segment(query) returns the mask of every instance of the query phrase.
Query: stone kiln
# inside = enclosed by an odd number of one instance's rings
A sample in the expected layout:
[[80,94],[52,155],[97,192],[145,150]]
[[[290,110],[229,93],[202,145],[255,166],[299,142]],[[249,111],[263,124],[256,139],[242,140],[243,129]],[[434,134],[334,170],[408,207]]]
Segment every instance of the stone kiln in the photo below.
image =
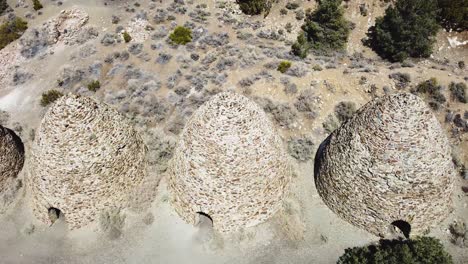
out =
[[45,223],[51,223],[47,212],[52,209],[58,209],[64,216],[71,229],[79,228],[95,220],[102,210],[112,206],[125,207],[127,203],[128,194],[140,183],[146,173],[146,164],[145,160],[146,148],[140,136],[126,119],[116,111],[105,104],[97,102],[90,98],[73,95],[68,95],[59,99],[47,112],[38,130],[32,151],[30,183],[33,199],[33,209],[36,216]]
[[436,118],[419,97],[411,94],[396,94],[382,97],[374,100],[362,107],[355,116],[330,135],[317,151],[315,175],[316,186],[321,197],[331,210],[347,221],[376,235],[385,236],[392,225],[411,229],[411,234],[420,234],[427,229],[443,220],[451,210],[451,196],[455,177],[449,142]]
[[22,142],[20,138],[11,130],[0,125],[0,193],[7,188],[6,184],[7,184],[9,178],[15,178],[21,170],[23,166],[24,162],[24,147]]
[[232,232],[241,228],[253,226],[264,221],[276,212],[285,196],[291,173],[288,157],[283,147],[281,139],[275,130],[273,125],[261,108],[252,101],[243,96],[230,92],[225,92],[215,96],[196,111],[185,127],[169,167],[170,187],[173,193],[173,204],[176,210],[185,221],[194,224],[197,220],[197,213],[209,215],[213,221],[214,228],[221,232]]

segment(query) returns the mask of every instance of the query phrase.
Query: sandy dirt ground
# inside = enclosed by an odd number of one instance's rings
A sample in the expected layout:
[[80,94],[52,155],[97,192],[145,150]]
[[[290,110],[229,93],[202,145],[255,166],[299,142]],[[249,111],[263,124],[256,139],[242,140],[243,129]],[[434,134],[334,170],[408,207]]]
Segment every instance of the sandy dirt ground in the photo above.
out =
[[[287,125],[278,123],[278,130],[286,144],[289,139],[305,136],[313,140],[315,149],[328,135],[322,125],[334,111],[335,105],[342,101],[352,101],[361,107],[374,96],[383,95],[385,86],[391,93],[400,91],[389,75],[396,72],[408,73],[411,77],[411,86],[435,76],[444,88],[444,94],[449,98],[448,86],[450,82],[466,82],[467,71],[457,67],[458,61],[468,61],[467,33],[441,32],[438,36],[435,51],[431,58],[412,61],[412,67],[403,67],[383,61],[361,43],[367,29],[383,12],[385,5],[376,0],[352,1],[346,9],[346,17],[356,24],[345,53],[332,56],[310,56],[302,62],[288,55],[290,46],[302,24],[291,10],[285,17],[279,14],[287,1],[279,1],[266,18],[242,16],[230,1],[186,1],[187,13],[168,12],[174,19],[156,23],[153,18],[159,9],[168,9],[173,1],[137,1],[116,1],[66,0],[59,6],[56,1],[42,1],[45,7],[38,15],[27,1],[10,0],[9,4],[21,18],[33,14],[28,20],[30,30],[58,15],[61,10],[80,9],[89,15],[88,25],[94,27],[100,35],[84,43],[69,45],[59,42],[48,46],[41,54],[29,59],[18,59],[19,40],[9,45],[0,55],[6,59],[1,66],[5,75],[0,74],[0,109],[9,113],[10,117],[6,125],[13,128],[23,139],[26,149],[26,163],[18,178],[23,181],[30,176],[28,168],[28,154],[34,134],[46,109],[39,104],[42,93],[50,89],[83,94],[110,104],[133,120],[139,131],[145,135],[157,131],[166,139],[177,140],[178,133],[171,129],[177,119],[186,120],[197,106],[188,104],[190,96],[203,95],[215,90],[234,90],[253,99],[267,98],[278,104],[293,106],[301,92],[311,89],[315,97],[313,119],[298,111]],[[144,186],[136,192],[135,208],[124,211],[125,221],[120,238],[113,239],[101,230],[99,221],[79,230],[69,231],[62,219],[50,227],[37,221],[32,215],[27,188],[21,187],[4,214],[0,214],[0,263],[250,263],[335,263],[345,248],[376,243],[380,239],[342,220],[325,206],[314,187],[313,157],[304,162],[292,159],[295,175],[281,210],[266,223],[229,235],[223,235],[184,223],[172,208],[164,170],[152,167]],[[456,220],[468,221],[468,196],[461,190],[468,182],[459,177],[453,197],[454,210],[445,221],[430,230],[429,235],[439,238],[457,263],[468,263],[468,250],[450,243],[449,225]],[[153,27],[145,41],[104,45],[100,42],[106,33],[114,33],[119,25],[128,31],[133,20],[141,10],[147,12],[147,23]],[[205,21],[195,22],[193,32],[199,32],[200,36],[192,47],[173,47],[165,40],[173,27],[195,20],[188,15],[196,9],[210,12]],[[461,160],[468,166],[468,133],[452,135],[453,126],[444,122],[447,109],[463,114],[468,105],[451,102],[436,112]],[[83,74],[61,87],[58,82],[65,79],[63,67],[83,69]],[[260,31],[269,32],[284,28],[289,21],[292,25],[291,33],[285,32],[275,40],[258,37]],[[280,60],[292,60],[295,70],[283,75],[275,69]],[[112,54],[129,50],[130,45],[142,43],[142,50],[126,59]],[[227,33],[228,44],[217,38],[218,45],[202,43],[206,36]],[[15,64],[29,76],[24,82],[12,82]],[[99,80],[102,87],[95,93],[87,90],[86,85],[92,80]],[[315,8],[315,1],[299,1],[300,9]],[[360,14],[358,6],[366,2],[370,11],[366,17]],[[249,78],[255,79],[249,86],[241,86],[241,82]],[[153,39],[152,35],[162,30],[166,32],[163,37]],[[168,61],[160,62],[161,54],[172,55]],[[197,77],[208,78],[198,89]],[[141,74],[129,75],[129,69],[138,69]],[[121,18],[117,24],[112,23],[112,14]],[[214,56],[214,62],[207,63],[207,55]],[[245,39],[238,38],[239,33],[250,35]],[[139,29],[143,39],[147,29]],[[168,80],[174,76],[176,80],[173,86]],[[192,54],[200,55],[198,60],[191,59]],[[311,69],[316,65],[320,65],[322,71]],[[217,75],[212,78],[205,75],[213,72]],[[286,82],[293,91],[286,92]],[[196,8],[200,4],[206,4],[207,8]],[[378,89],[371,94],[373,85]],[[147,140],[149,147],[155,142]],[[105,62],[110,55],[112,62]]]

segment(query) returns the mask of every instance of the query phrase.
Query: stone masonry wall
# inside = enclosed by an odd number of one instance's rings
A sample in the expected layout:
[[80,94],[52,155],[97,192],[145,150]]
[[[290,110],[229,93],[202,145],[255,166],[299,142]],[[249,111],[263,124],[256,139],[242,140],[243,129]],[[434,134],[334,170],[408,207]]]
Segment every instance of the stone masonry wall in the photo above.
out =
[[280,138],[264,111],[252,101],[243,96],[228,91],[215,96],[196,111],[184,129],[169,168],[170,177],[169,181],[173,196],[173,205],[176,210],[185,221],[194,224],[197,218],[197,211],[207,214],[212,218],[215,229],[221,232],[232,232],[242,228],[252,226],[264,221],[276,212],[286,194],[287,187],[291,176],[291,168]]
[[12,177],[16,177],[21,170],[23,166],[24,162],[24,147],[22,142],[20,138],[11,130],[0,125],[0,193],[7,187],[3,186],[6,184],[8,178]]
[[44,223],[50,223],[48,216],[48,209],[52,207],[60,210],[64,215],[70,229],[79,228],[95,220],[101,211],[112,206],[119,207],[126,207],[128,196],[141,181],[146,173],[146,148],[140,136],[126,119],[116,111],[105,104],[97,102],[90,98],[73,95],[68,95],[59,99],[47,112],[38,130],[36,138],[32,148],[30,179],[27,184],[31,189],[33,200],[33,210],[36,216]]
[[455,176],[452,162],[449,142],[436,118],[420,98],[411,94],[397,94],[375,99],[361,108],[356,115],[331,134],[318,151],[316,161],[316,186],[321,197],[331,210],[347,221],[376,235],[386,235],[393,221],[401,220],[409,223],[413,234],[419,234],[443,220],[451,210],[451,197]]

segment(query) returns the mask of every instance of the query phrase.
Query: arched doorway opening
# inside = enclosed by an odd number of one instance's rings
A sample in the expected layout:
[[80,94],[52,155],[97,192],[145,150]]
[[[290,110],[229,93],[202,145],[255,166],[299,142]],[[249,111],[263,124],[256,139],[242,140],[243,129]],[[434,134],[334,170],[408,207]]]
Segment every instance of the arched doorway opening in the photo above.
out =
[[53,225],[58,219],[63,218],[63,214],[60,209],[54,207],[50,207],[48,210],[48,213],[49,219],[52,224]]
[[405,237],[405,238],[409,239],[410,234],[411,230],[411,225],[407,222],[402,220],[398,220],[391,223],[391,225],[395,228],[399,229],[401,232]]

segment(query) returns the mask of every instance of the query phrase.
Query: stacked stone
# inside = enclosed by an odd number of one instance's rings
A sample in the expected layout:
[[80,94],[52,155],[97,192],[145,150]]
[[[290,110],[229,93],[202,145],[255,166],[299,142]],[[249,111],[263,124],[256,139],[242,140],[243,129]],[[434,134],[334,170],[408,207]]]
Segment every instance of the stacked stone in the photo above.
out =
[[403,221],[411,224],[411,234],[419,234],[443,220],[451,211],[451,197],[455,177],[449,142],[436,118],[421,99],[414,95],[406,93],[386,96],[373,100],[361,108],[356,115],[331,134],[329,138],[324,142],[317,153],[315,174],[316,186],[321,197],[331,210],[349,222],[376,235],[386,236],[393,221]]
[[31,180],[30,184],[33,197],[33,209],[36,216],[45,223],[51,223],[47,211],[52,208],[60,210],[65,217],[66,221],[71,229],[79,228],[95,220],[102,210],[111,207],[125,207],[128,202],[128,196],[141,181],[146,173],[146,148],[140,136],[126,119],[116,111],[105,104],[97,102],[90,98],[73,95],[68,95],[61,98],[48,110],[38,130],[36,139],[32,148],[31,173]]
[[23,166],[24,162],[24,147],[22,142],[20,138],[11,130],[0,125],[0,193],[7,188],[6,184],[7,184],[9,178],[15,178],[21,170]]
[[273,125],[261,108],[252,101],[243,96],[228,91],[215,96],[196,111],[191,118],[184,129],[172,160],[169,166],[170,181],[170,187],[173,193],[173,204],[176,210],[184,220],[192,224],[196,223],[197,213],[207,214],[212,218],[214,227],[218,231],[226,233],[235,231],[242,228],[256,225],[264,221],[276,212],[286,194],[287,188],[291,175],[291,170],[288,159],[280,138],[276,132]]

